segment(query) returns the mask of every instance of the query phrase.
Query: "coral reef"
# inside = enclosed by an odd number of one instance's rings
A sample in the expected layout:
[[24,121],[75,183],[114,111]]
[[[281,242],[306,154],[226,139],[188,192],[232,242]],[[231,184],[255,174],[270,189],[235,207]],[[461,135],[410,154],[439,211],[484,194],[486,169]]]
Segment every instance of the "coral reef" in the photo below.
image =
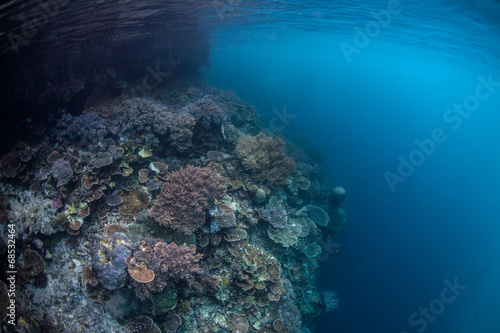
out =
[[[0,161],[0,251],[5,251],[9,225],[14,227],[17,243],[15,267],[19,284],[16,296],[24,331],[113,332],[177,332],[181,333],[236,332],[307,332],[307,318],[319,316],[338,307],[337,294],[318,292],[315,281],[320,262],[333,253],[324,245],[332,243],[346,222],[346,213],[341,206],[346,197],[344,188],[330,189],[307,153],[291,143],[287,136],[271,137],[259,121],[255,109],[233,93],[205,86],[156,91],[154,97],[134,97],[129,94],[93,100],[87,103],[83,114],[77,115],[62,111],[54,121],[55,127],[41,131],[36,142],[18,142]],[[5,285],[0,284],[0,303],[6,303]],[[1,261],[0,267],[6,269],[7,261]]]

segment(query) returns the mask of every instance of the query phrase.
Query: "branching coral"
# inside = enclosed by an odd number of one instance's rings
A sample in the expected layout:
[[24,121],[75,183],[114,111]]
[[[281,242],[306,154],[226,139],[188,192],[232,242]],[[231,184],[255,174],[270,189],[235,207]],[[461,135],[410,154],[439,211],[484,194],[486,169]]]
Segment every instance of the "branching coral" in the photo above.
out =
[[60,142],[64,145],[77,142],[79,147],[86,147],[92,143],[102,142],[110,134],[116,134],[118,130],[116,126],[107,126],[104,118],[97,114],[93,113],[83,114],[78,116],[74,116],[68,113],[63,113],[60,119],[57,120],[57,129],[54,129],[53,136],[54,134],[54,139]]
[[[223,126],[227,121],[229,117],[226,111],[208,95],[207,95],[188,104],[179,111],[179,115],[192,120],[189,124],[194,126],[188,129],[192,131],[189,138],[193,145],[198,149],[213,149],[217,147],[217,143],[223,140]],[[170,134],[172,143],[175,144],[177,140],[174,140],[178,133],[182,133],[184,132],[172,130]]]
[[286,184],[287,177],[289,176],[291,171],[295,169],[295,162],[285,154],[285,145],[282,139],[269,137],[262,132],[256,136],[244,136],[239,139],[236,148],[236,155],[240,158],[245,169],[251,173],[255,181],[265,184],[281,186]]
[[122,131],[130,132],[134,131],[145,132],[155,132],[159,134],[165,134],[168,130],[168,122],[160,121],[165,117],[168,112],[168,108],[162,103],[149,98],[144,98],[133,98],[124,100],[120,106],[121,113],[120,114],[120,122],[122,125]]
[[171,143],[176,149],[180,151],[184,151],[191,147],[192,147],[192,142],[193,130],[195,126],[195,119],[187,113],[183,113],[175,116],[170,114],[169,127],[169,139]]
[[215,172],[205,168],[189,166],[171,174],[167,179],[151,211],[151,216],[161,225],[170,227],[187,235],[191,234],[205,223],[205,214],[211,203],[215,199],[221,198],[226,192],[224,182],[224,178]]
[[168,107],[160,102],[147,98],[132,98],[123,101],[118,108],[122,133],[135,133],[133,132],[145,133],[146,141],[150,141],[148,144],[154,145],[159,143],[158,138],[153,139],[153,134],[162,138],[168,139],[174,148],[180,151],[184,151],[192,146],[191,139],[193,135],[192,131],[195,125],[195,120],[190,114]]
[[227,115],[224,110],[209,97],[205,95],[204,97],[194,102],[187,105],[184,110],[194,117],[199,124],[205,128],[210,128],[211,124],[221,125],[227,121]]

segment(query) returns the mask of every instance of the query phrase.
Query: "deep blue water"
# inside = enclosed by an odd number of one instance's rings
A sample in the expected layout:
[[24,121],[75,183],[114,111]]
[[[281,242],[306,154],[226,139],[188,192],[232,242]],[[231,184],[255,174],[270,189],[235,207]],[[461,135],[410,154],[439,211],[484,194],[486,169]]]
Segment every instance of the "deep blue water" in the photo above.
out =
[[[348,57],[342,52],[342,42],[355,46],[356,27],[363,30],[374,19],[372,13],[388,8],[388,1],[349,1],[293,3],[269,2],[260,7],[243,6],[243,2],[233,1],[218,9],[218,18],[213,25],[210,66],[205,70],[204,79],[211,84],[234,90],[258,109],[267,125],[276,122],[274,110],[282,111],[285,106],[290,117],[283,127],[287,134],[310,137],[325,158],[327,175],[331,183],[344,186],[348,192],[346,229],[339,235],[340,250],[323,263],[319,282],[322,288],[337,290],[341,307],[314,323],[317,332],[485,332],[500,332],[499,264],[500,244],[499,172],[500,168],[500,101],[499,31],[500,3],[492,1],[401,1],[402,10],[392,16],[369,41]],[[398,176],[400,157],[418,164],[391,186],[384,175],[388,172]],[[472,112],[453,113],[454,105],[464,103]],[[456,283],[466,289],[451,291],[449,285]],[[417,313],[431,306],[430,314]],[[427,143],[420,149],[415,141]],[[485,86],[489,78],[494,85]]]

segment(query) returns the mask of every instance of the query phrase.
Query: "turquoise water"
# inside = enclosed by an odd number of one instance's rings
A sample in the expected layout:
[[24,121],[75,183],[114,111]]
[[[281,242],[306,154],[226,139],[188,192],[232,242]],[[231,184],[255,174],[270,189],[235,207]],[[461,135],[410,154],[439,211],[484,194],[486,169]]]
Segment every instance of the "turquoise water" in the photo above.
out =
[[[340,308],[314,323],[319,332],[499,332],[499,293],[498,238],[500,233],[498,196],[500,161],[500,82],[498,34],[499,3],[491,1],[432,2],[402,1],[391,16],[376,27],[373,13],[388,9],[387,1],[321,2],[294,3],[272,2],[255,8],[236,1],[218,8],[218,14],[212,19],[211,66],[205,69],[204,78],[210,84],[234,90],[258,109],[264,122],[293,136],[309,137],[321,152],[327,165],[326,172],[332,184],[342,184],[349,194],[345,206],[349,222],[337,240],[342,246],[324,262],[320,282],[324,289],[336,289],[340,298]],[[368,27],[372,29],[369,41],[355,43],[356,33]],[[358,50],[346,56],[346,44]],[[454,104],[464,104],[464,109],[455,109]],[[288,116],[280,120],[285,108]]]

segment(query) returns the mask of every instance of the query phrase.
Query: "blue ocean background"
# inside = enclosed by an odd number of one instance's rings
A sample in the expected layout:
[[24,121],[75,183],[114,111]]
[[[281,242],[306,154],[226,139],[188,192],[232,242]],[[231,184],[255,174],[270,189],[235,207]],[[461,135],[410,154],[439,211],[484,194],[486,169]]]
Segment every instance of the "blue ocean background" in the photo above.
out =
[[[500,270],[498,258],[500,254],[500,210],[499,206],[500,133],[500,86],[496,86],[488,97],[481,101],[477,109],[455,129],[443,117],[449,109],[475,94],[481,78],[500,82],[499,47],[500,2],[491,1],[400,1],[401,10],[362,48],[348,60],[342,52],[341,43],[355,44],[356,28],[363,30],[374,18],[373,14],[386,9],[390,1],[335,1],[287,2],[273,1],[251,5],[237,1],[213,3],[217,13],[212,27],[210,65],[203,71],[206,83],[232,90],[257,108],[266,124],[275,124],[277,113],[285,112],[290,116],[282,123],[285,134],[300,141],[310,140],[321,153],[325,163],[325,172],[331,184],[344,186],[349,194],[344,206],[347,213],[347,224],[336,240],[341,246],[322,265],[318,281],[323,290],[337,290],[340,308],[311,323],[316,332],[485,332],[500,332]],[[400,156],[405,159],[418,148],[414,140],[428,140],[435,129],[441,129],[446,137],[402,183],[396,183],[393,192],[384,175],[387,171],[397,174]],[[448,283],[466,286],[449,305],[439,301]],[[428,319],[416,314],[417,323],[410,324],[410,315],[432,305],[439,314]]]

